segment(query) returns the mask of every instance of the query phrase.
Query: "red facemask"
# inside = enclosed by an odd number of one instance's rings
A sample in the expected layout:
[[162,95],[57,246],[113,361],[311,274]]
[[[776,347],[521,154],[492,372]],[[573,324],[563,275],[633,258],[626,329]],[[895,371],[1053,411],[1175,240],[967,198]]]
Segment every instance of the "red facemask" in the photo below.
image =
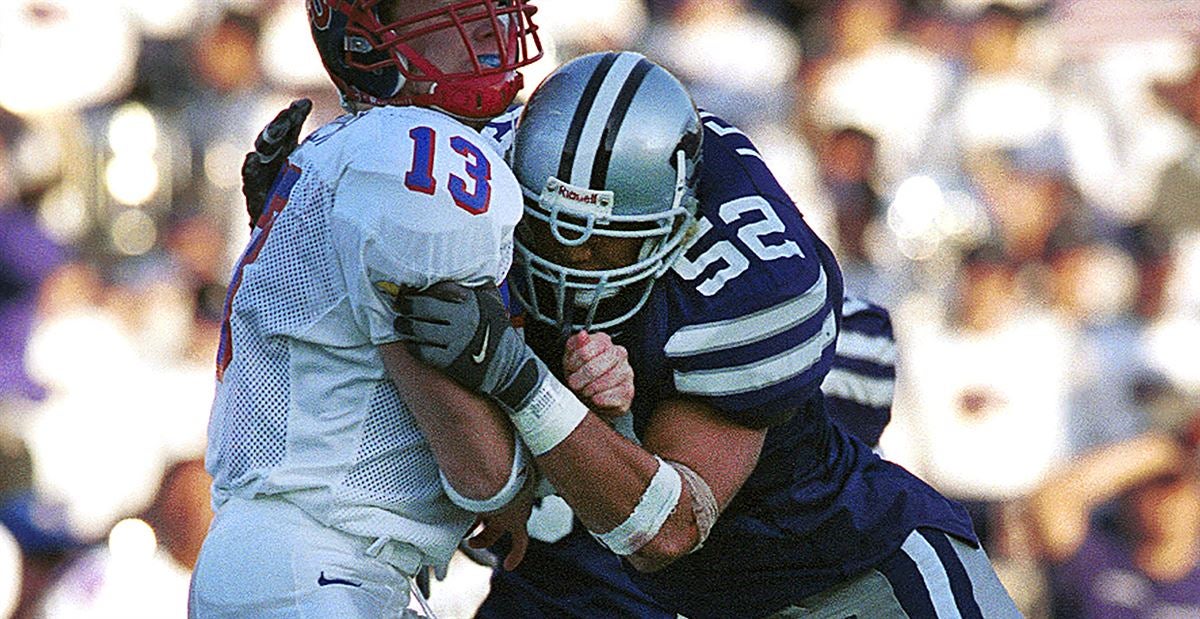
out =
[[[377,6],[382,0],[309,0],[308,10],[314,36],[328,71],[348,100],[377,105],[414,105],[437,108],[460,117],[476,119],[492,118],[506,109],[522,86],[522,77],[516,70],[541,58],[544,52],[532,16],[537,9],[525,0],[465,0],[389,23],[380,22]],[[470,63],[469,69],[447,72],[413,49],[411,44],[419,38],[444,30],[455,31],[461,44],[461,52]],[[407,82],[429,84],[429,89],[419,94],[401,94],[401,86]],[[488,34],[488,49],[481,49],[477,41],[481,33]]]

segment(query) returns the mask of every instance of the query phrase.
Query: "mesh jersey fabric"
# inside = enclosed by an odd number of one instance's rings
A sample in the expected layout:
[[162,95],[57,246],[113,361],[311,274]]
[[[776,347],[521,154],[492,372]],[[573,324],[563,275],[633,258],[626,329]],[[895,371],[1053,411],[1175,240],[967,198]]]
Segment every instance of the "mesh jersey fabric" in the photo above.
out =
[[442,279],[471,283],[502,281],[510,265],[512,231],[521,214],[520,188],[492,144],[473,130],[444,115],[424,109],[387,107],[346,115],[314,132],[295,150],[275,184],[263,216],[231,278],[205,464],[213,477],[213,504],[217,509],[230,497],[283,496],[324,524],[352,534],[408,542],[422,551],[426,564],[444,565],[475,516],[453,505],[444,495],[433,456],[403,398],[387,376],[378,347],[395,340],[390,303],[384,291],[398,287],[423,288]]

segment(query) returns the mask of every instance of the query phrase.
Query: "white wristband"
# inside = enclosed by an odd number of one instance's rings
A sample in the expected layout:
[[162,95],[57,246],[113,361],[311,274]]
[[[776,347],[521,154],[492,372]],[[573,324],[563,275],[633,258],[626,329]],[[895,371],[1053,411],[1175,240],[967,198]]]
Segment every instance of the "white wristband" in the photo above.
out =
[[543,455],[562,441],[580,424],[588,412],[588,408],[575,397],[573,393],[553,376],[547,376],[525,406],[511,413],[511,421],[534,456]]
[[598,534],[593,532],[595,538],[617,555],[624,556],[632,555],[648,542],[654,538],[675,508],[681,495],[682,481],[679,473],[660,458],[655,456],[658,463],[658,468],[641,497],[637,505],[624,522],[607,532]]
[[519,437],[514,437],[514,454],[512,466],[507,483],[494,495],[486,499],[472,499],[464,496],[456,491],[440,469],[439,474],[442,486],[450,500],[456,505],[468,511],[476,513],[488,513],[500,510],[513,500],[523,488],[529,476],[528,458],[525,454],[526,450]]

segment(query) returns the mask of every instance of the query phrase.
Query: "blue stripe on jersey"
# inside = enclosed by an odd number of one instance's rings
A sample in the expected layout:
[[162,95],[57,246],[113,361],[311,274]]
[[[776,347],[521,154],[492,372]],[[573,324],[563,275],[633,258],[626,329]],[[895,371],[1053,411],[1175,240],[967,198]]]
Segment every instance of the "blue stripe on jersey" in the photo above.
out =
[[[897,552],[878,568],[892,586],[895,596],[908,617],[934,618],[939,616],[927,587],[924,576],[915,560],[907,552]],[[915,530],[910,536],[919,536]]]
[[514,316],[521,311],[520,304],[515,302],[511,295],[510,286],[507,278],[501,282],[498,288],[504,306],[511,316]]
[[848,326],[848,330],[868,336],[893,338],[893,330],[889,312],[882,307],[861,299],[847,296],[843,301],[843,316],[852,320],[852,324]]
[[890,363],[881,363],[877,361],[844,356],[839,346],[838,355],[835,360],[835,367],[869,378],[884,379],[895,379],[895,367]]

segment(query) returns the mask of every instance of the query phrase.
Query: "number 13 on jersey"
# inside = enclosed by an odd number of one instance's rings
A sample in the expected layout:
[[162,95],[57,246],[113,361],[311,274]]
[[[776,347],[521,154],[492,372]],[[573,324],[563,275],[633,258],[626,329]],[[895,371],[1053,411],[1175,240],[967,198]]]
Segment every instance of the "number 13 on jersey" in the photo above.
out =
[[[450,138],[449,147],[462,158],[466,177],[470,182],[456,174],[449,175],[447,188],[457,206],[473,214],[485,214],[490,204],[492,171],[490,162],[482,151],[469,140],[457,135]],[[405,175],[405,184],[408,189],[429,195],[435,194],[438,180],[434,175],[434,164],[438,143],[436,131],[429,126],[418,126],[409,131],[409,136],[413,141],[413,159],[410,169]]]

